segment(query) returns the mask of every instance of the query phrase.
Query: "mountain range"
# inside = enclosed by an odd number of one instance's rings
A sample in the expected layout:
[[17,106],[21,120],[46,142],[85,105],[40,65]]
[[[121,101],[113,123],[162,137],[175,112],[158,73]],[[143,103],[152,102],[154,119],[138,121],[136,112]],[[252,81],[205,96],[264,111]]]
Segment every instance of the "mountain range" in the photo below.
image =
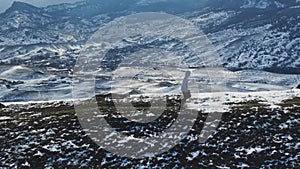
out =
[[[106,0],[86,0],[71,4],[67,3],[40,8],[21,2],[14,2],[10,8],[0,15],[0,64],[1,70],[0,79],[1,89],[6,90],[1,95],[2,100],[14,100],[12,96],[6,96],[10,92],[20,94],[20,90],[28,92],[33,88],[39,91],[44,91],[50,83],[54,89],[69,86],[71,82],[70,78],[77,58],[84,43],[102,26],[119,17],[142,12],[163,12],[173,14],[191,21],[204,32],[218,51],[224,68],[234,71],[249,70],[258,70],[284,74],[300,74],[300,68],[300,9],[300,0],[189,0],[185,1],[177,0],[116,0],[112,1]],[[19,77],[16,73],[25,69],[28,73],[25,80]],[[35,84],[23,90],[22,84]]]

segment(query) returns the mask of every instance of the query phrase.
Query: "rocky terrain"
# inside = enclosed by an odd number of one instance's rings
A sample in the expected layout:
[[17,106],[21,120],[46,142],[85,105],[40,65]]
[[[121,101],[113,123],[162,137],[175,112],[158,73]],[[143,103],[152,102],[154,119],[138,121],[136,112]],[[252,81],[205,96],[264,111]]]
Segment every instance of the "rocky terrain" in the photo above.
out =
[[[208,114],[200,111],[197,120],[189,134],[176,146],[170,150],[158,156],[140,159],[133,159],[118,156],[99,148],[87,135],[81,127],[74,110],[72,103],[64,102],[56,102],[48,103],[8,105],[0,110],[1,141],[0,166],[6,168],[130,168],[223,168],[299,168],[299,124],[300,116],[299,111],[300,103],[299,96],[276,103],[276,106],[271,106],[267,103],[257,99],[239,102],[228,100],[226,104],[230,106],[230,110],[224,112],[217,128],[205,143],[198,143],[198,138]],[[117,131],[130,131],[126,133],[138,137],[151,132],[161,132],[142,125],[137,126],[123,121],[121,116],[112,115],[116,113],[111,106],[104,106],[112,104],[104,98],[110,96],[98,96],[98,103],[101,109],[107,111],[106,119]],[[152,125],[166,125],[176,119],[175,110],[161,116],[160,119],[166,119]],[[180,101],[175,99],[174,103]]]

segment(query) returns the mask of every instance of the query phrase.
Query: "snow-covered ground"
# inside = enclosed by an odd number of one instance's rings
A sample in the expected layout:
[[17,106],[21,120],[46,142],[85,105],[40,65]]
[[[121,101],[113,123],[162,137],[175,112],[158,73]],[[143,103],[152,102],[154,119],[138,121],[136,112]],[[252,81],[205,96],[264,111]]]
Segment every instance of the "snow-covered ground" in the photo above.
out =
[[[14,66],[12,67],[6,66],[1,68],[0,79],[0,101],[5,102],[20,102],[62,100],[66,100],[77,99],[72,97],[72,80],[71,76],[67,70],[45,69],[41,70],[24,66]],[[257,92],[278,91],[285,91],[295,88],[300,82],[300,75],[296,74],[279,74],[256,70],[248,70],[232,72],[222,68],[208,68],[206,69],[191,69],[192,73],[189,82],[189,86],[192,93],[199,93],[196,97],[207,96],[205,93],[222,92],[239,92],[246,95]],[[139,93],[165,95],[181,94],[181,85],[184,75],[184,70],[180,69],[163,69],[159,70],[149,69],[142,70],[133,67],[129,68],[124,67],[117,70],[114,75],[110,73],[103,73],[96,76],[96,84],[84,82],[79,89],[84,93],[88,86],[95,87],[96,94],[106,94],[111,93],[122,94],[129,93],[134,91]]]
[[[187,106],[189,109],[193,109],[201,111],[208,113],[215,112],[220,112],[222,113],[230,111],[230,107],[231,107],[230,103],[236,104],[243,103],[250,101],[255,100],[269,108],[277,108],[280,103],[285,100],[291,99],[296,97],[300,97],[300,90],[298,89],[290,89],[292,90],[276,91],[253,92],[228,92],[210,93],[206,93],[196,94],[192,95],[191,101],[188,102]],[[252,107],[255,108],[257,107]]]

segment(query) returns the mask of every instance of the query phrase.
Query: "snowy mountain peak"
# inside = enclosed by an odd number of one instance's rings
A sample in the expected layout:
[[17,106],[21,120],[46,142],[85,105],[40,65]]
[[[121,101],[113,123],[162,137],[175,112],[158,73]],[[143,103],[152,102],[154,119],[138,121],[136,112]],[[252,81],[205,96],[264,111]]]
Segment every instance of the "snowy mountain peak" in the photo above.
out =
[[21,11],[19,10],[23,11],[25,10],[28,11],[36,11],[41,9],[37,7],[30,4],[24,2],[14,1],[12,5],[7,11],[7,12],[10,11]]

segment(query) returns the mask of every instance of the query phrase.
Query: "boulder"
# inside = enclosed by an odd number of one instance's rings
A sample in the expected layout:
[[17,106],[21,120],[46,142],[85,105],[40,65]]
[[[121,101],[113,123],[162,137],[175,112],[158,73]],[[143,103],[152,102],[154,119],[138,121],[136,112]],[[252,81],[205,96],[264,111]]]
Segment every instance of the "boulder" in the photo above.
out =
[[5,108],[6,106],[1,103],[0,104],[0,108]]
[[296,88],[296,89],[300,89],[300,83]]

